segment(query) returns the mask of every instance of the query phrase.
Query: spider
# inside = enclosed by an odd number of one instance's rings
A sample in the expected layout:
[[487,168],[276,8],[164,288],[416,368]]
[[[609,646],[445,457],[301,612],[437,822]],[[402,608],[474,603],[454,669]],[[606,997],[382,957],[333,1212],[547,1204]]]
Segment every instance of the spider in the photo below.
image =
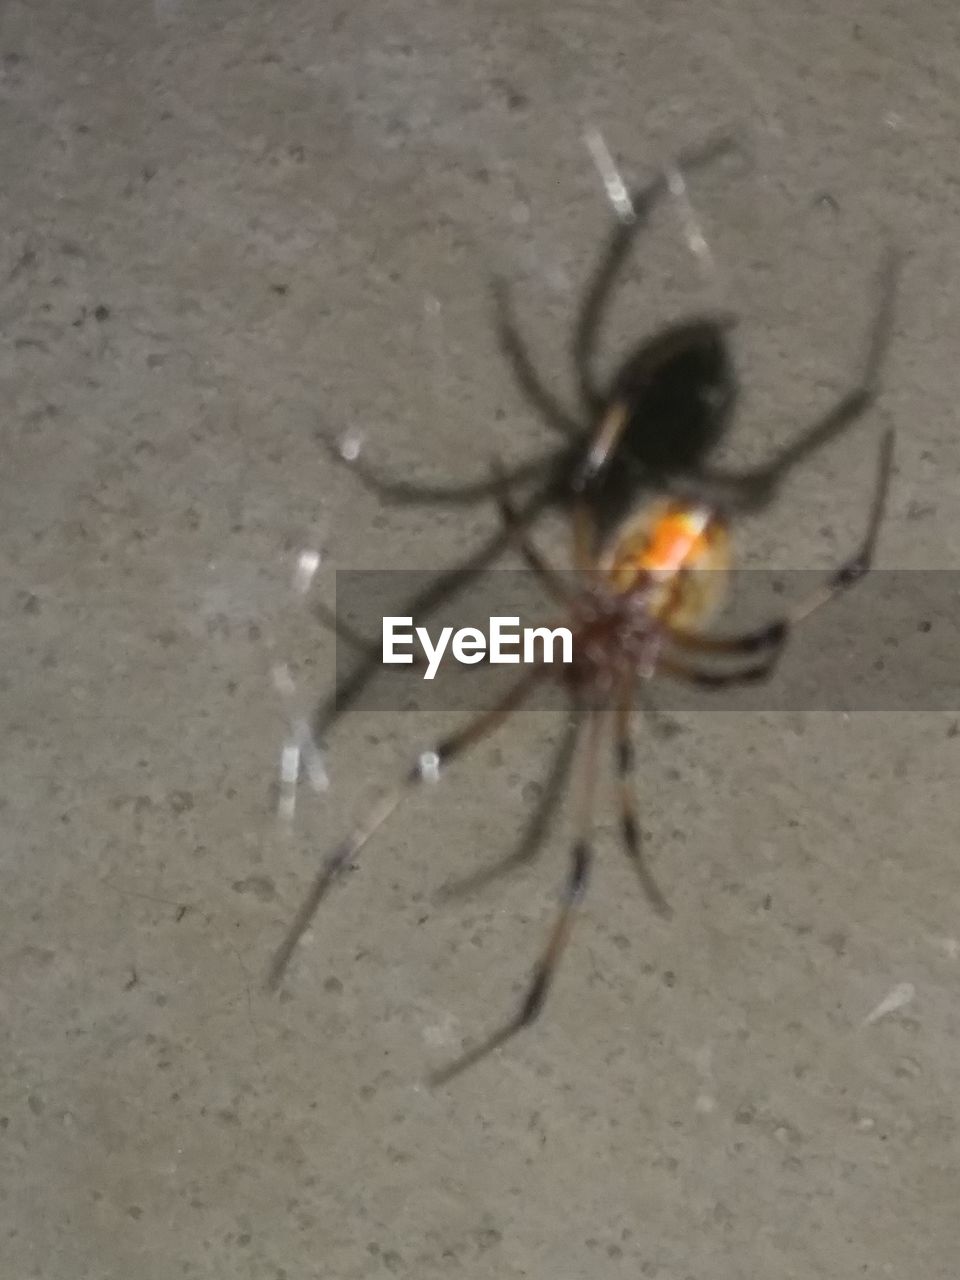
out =
[[559,910],[518,1011],[495,1031],[431,1076],[431,1084],[442,1085],[510,1040],[539,1017],[586,891],[592,861],[591,834],[601,738],[608,731],[614,740],[624,848],[652,907],[666,917],[671,910],[645,859],[630,784],[635,763],[630,721],[637,684],[659,672],[704,688],[753,683],[770,677],[794,626],[834,596],[852,586],[869,571],[884,511],[892,463],[893,432],[884,435],[866,532],[858,551],[812,593],[765,626],[736,635],[719,635],[703,630],[722,604],[730,562],[728,524],[720,507],[699,497],[683,499],[664,497],[626,516],[608,536],[596,518],[595,493],[616,450],[617,423],[622,431],[628,412],[622,407],[615,419],[603,418],[577,477],[573,517],[575,586],[549,564],[529,538],[502,471],[494,477],[502,525],[548,593],[562,605],[573,630],[572,661],[558,669],[545,663],[531,664],[498,702],[418,757],[397,786],[372,806],[343,841],[325,859],[271,967],[267,984],[276,989],[301,937],[330,888],[416,787],[437,779],[447,766],[503,724],[540,684],[559,675],[572,699],[573,717],[520,850],[493,868],[493,874],[537,851],[545,836],[551,814],[566,782],[580,738],[584,740],[574,840]]
[[[561,441],[547,453],[515,468],[506,478],[512,486],[525,485],[528,491],[516,513],[516,527],[527,528],[550,506],[568,511],[585,496],[600,535],[609,534],[644,491],[696,496],[728,513],[763,510],[775,499],[784,478],[793,467],[839,436],[867,411],[877,396],[879,376],[888,345],[899,257],[888,251],[880,273],[878,302],[862,372],[854,387],[766,463],[748,471],[724,471],[709,466],[710,459],[728,431],[736,405],[738,387],[728,337],[735,318],[729,314],[697,315],[662,329],[633,347],[605,386],[596,372],[598,334],[634,239],[670,185],[663,173],[632,197],[633,219],[616,223],[586,289],[574,329],[572,354],[582,407],[582,417],[564,408],[538,375],[513,318],[507,285],[496,280],[493,287],[499,343],[523,395]],[[449,486],[422,486],[385,477],[357,458],[348,460],[361,483],[386,503],[471,505],[486,501],[500,490],[502,477]],[[360,653],[359,661],[315,710],[313,732],[319,743],[358,698],[381,666],[381,649],[318,608],[318,616]],[[502,524],[489,540],[459,565],[440,574],[398,611],[419,623],[466,586],[503,553],[514,535]],[[736,149],[735,141],[722,135],[680,155],[676,170],[695,170]],[[605,440],[603,423],[613,432],[606,463],[585,487],[591,442]],[[348,461],[330,437],[319,431],[317,437],[340,463]]]

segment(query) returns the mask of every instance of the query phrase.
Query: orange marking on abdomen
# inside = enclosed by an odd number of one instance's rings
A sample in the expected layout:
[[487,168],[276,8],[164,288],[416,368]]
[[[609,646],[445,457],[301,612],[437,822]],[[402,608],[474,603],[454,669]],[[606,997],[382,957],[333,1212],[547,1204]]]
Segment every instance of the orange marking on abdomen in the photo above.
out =
[[687,506],[662,499],[629,517],[610,541],[598,564],[613,590],[618,593],[647,588],[646,606],[653,617],[669,614],[670,623],[682,628],[698,625],[715,614],[722,602],[729,563],[728,538],[722,522],[707,507]]
[[649,540],[639,555],[631,558],[638,570],[652,573],[659,577],[671,576],[699,558],[707,551],[707,541],[704,535],[707,523],[706,514],[695,509],[673,508],[657,521],[651,530]]

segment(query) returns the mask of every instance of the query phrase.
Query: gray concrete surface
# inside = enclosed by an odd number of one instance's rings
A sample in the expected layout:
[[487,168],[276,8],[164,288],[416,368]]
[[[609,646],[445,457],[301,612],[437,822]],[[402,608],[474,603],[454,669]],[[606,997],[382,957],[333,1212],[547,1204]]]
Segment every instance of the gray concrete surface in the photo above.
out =
[[[288,660],[305,702],[326,686],[333,646],[294,606],[288,575],[298,547],[324,546],[317,593],[330,597],[335,567],[449,564],[492,517],[382,511],[317,450],[313,425],[362,427],[371,457],[422,478],[481,472],[492,444],[514,457],[542,439],[497,357],[483,286],[491,266],[511,273],[532,343],[564,391],[570,312],[609,215],[580,133],[593,123],[636,178],[717,126],[742,128],[757,160],[751,175],[705,174],[693,190],[720,276],[704,284],[666,210],[609,336],[625,339],[718,293],[744,315],[739,344],[749,389],[733,454],[756,458],[841,388],[857,357],[884,233],[911,249],[882,411],[795,478],[777,511],[740,531],[746,563],[826,567],[854,538],[878,424],[899,425],[898,471],[880,558],[888,566],[959,565],[957,11],[947,2],[721,0],[713,5],[402,0],[381,4],[8,0],[0,14],[0,343],[3,612],[0,910],[0,1274],[13,1280],[417,1277],[709,1280],[956,1276],[958,1232],[958,789],[960,746],[953,715],[692,715],[643,755],[642,816],[676,920],[653,920],[617,850],[611,806],[598,834],[599,869],[586,912],[543,1024],[442,1093],[423,1088],[423,1074],[511,1008],[551,913],[565,851],[559,834],[538,867],[463,904],[436,909],[435,888],[510,844],[557,726],[547,717],[521,718],[397,821],[326,909],[278,1000],[262,994],[261,977],[321,850],[404,756],[438,729],[409,715],[352,717],[334,743],[332,792],[301,797],[293,833],[278,831],[271,798],[285,718],[269,670]],[[916,992],[908,1006],[864,1026],[869,1011],[903,982]],[[799,644],[792,662],[830,664]]]

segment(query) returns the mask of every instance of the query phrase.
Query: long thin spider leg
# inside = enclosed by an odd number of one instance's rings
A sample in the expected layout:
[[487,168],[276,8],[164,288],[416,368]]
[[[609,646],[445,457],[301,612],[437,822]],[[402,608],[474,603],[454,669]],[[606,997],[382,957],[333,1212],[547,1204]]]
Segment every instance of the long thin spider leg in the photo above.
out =
[[669,628],[666,633],[671,643],[682,649],[718,656],[745,656],[783,645],[790,625],[786,618],[778,618],[758,628],[738,635],[724,636],[685,631]]
[[[580,396],[585,408],[592,416],[602,410],[605,397],[596,380],[594,364],[602,317],[608,305],[613,284],[631,247],[638,228],[635,223],[618,222],[614,226],[605,252],[588,286],[580,312],[573,342],[573,356],[578,380]],[[664,184],[659,178],[652,188],[658,192]]]
[[[611,232],[610,238],[587,287],[577,321],[573,342],[573,356],[582,402],[592,417],[604,407],[605,397],[597,382],[594,369],[597,345],[603,316],[609,305],[613,287],[637,234],[644,227],[653,208],[668,189],[667,175],[660,173],[644,188],[632,195],[633,219],[617,221]],[[740,142],[728,135],[718,135],[682,153],[673,168],[684,173],[704,166],[738,148]]]
[[597,771],[599,739],[603,720],[601,712],[591,711],[585,757],[577,837],[571,849],[570,868],[562,896],[560,909],[544,950],[534,972],[529,988],[517,1014],[477,1046],[431,1076],[430,1081],[434,1086],[444,1084],[504,1044],[516,1034],[536,1020],[542,1010],[558,964],[568,941],[578,909],[585,895],[592,858],[590,838]]
[[502,353],[508,361],[520,390],[545,421],[556,433],[578,440],[583,435],[583,426],[563,408],[561,404],[544,385],[530,358],[516,323],[511,304],[509,287],[503,279],[495,276],[491,286],[496,312],[497,333]]
[[897,247],[890,247],[884,255],[879,273],[877,310],[869,335],[866,357],[858,384],[841,399],[837,405],[781,452],[772,464],[772,469],[781,473],[821,447],[867,410],[873,403],[879,390],[880,375],[889,349],[893,329],[897,288],[904,255]]
[[489,866],[459,880],[450,882],[441,888],[437,898],[444,901],[476,892],[502,876],[533,861],[540,852],[551,828],[569,773],[579,735],[580,723],[579,717],[568,727],[555,753],[540,796],[517,845],[508,855]]
[[369,659],[382,660],[382,645],[375,640],[362,634],[345,621],[330,607],[319,601],[315,601],[311,607],[316,618],[325,628]]
[[766,649],[773,650],[766,661],[774,663],[793,628],[817,609],[856,584],[872,567],[878,537],[885,513],[892,467],[895,435],[891,429],[882,438],[875,485],[863,539],[855,552],[821,584],[791,607],[779,618],[757,629],[735,636],[719,636],[687,632],[667,626],[667,634],[672,644],[685,649],[713,655],[746,655]]
[[267,982],[268,989],[277,989],[294,951],[322,901],[333,884],[411,792],[425,781],[435,779],[444,767],[500,725],[525,699],[537,684],[549,674],[549,667],[533,666],[524,673],[493,708],[474,718],[462,728],[436,745],[432,751],[421,754],[400,785],[383,797],[371,807],[367,815],[324,861],[270,967]]
[[[482,546],[458,566],[440,574],[398,611],[402,616],[412,616],[415,625],[420,625],[432,612],[463,589],[504,552],[514,535],[501,526]],[[331,694],[318,706],[313,719],[313,733],[316,740],[322,742],[335,724],[356,702],[382,665],[382,654],[379,650],[365,656],[351,673],[338,682]],[[537,491],[518,511],[517,518],[521,525],[529,524],[554,501],[556,489],[550,486]]]
[[892,470],[895,437],[895,433],[891,428],[882,437],[876,482],[864,538],[856,553],[842,564],[819,589],[811,593],[808,599],[798,602],[789,613],[790,625],[795,625],[838,593],[850,588],[869,572],[872,566],[879,534],[885,514]]
[[[497,483],[489,478],[461,484],[439,485],[420,484],[398,480],[384,475],[361,459],[346,459],[336,441],[318,428],[314,435],[334,460],[350,470],[363,486],[385,502],[395,505],[413,504],[422,505],[476,505],[488,499],[496,492]],[[554,448],[516,466],[506,475],[509,484],[519,484],[540,478],[556,469],[565,455]]]
[[631,782],[635,767],[635,751],[630,722],[632,713],[635,678],[631,675],[624,680],[616,711],[616,753],[621,809],[622,833],[626,853],[637,874],[646,897],[656,912],[664,918],[670,918],[673,912],[648,867],[643,852],[640,828],[637,820]]
[[[696,477],[692,486],[698,496],[741,511],[755,511],[767,506],[774,498],[780,484],[789,471],[840,435],[872,407],[880,390],[880,376],[889,348],[893,329],[897,288],[903,255],[897,248],[889,248],[884,256],[879,275],[879,300],[868,340],[866,357],[858,383],[819,419],[779,452],[771,461],[754,470],[731,473],[705,471]],[[690,490],[690,483],[678,480],[676,484]]]
[[493,464],[495,474],[498,478],[497,503],[505,528],[509,530],[513,543],[530,569],[554,599],[577,616],[582,612],[579,597],[540,552],[526,532],[521,516],[514,505],[509,492],[509,479],[495,457]]
[[701,688],[717,689],[731,686],[758,683],[770,678],[782,650],[782,646],[772,652],[769,657],[756,664],[728,672],[702,669],[662,654],[657,663],[658,672],[674,677]]

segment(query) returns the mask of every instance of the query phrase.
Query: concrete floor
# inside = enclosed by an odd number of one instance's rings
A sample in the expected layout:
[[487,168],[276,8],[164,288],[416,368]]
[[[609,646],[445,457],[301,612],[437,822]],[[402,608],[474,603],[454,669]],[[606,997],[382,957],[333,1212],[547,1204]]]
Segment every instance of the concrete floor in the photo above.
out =
[[[313,442],[314,425],[362,427],[371,459],[426,479],[483,472],[492,446],[518,457],[543,439],[498,358],[483,285],[492,266],[513,276],[525,330],[564,392],[570,313],[610,215],[580,133],[594,124],[636,179],[718,126],[742,129],[756,161],[750,174],[718,168],[691,186],[719,271],[704,284],[667,209],[609,334],[626,340],[717,295],[736,308],[747,396],[733,455],[754,458],[826,404],[855,368],[885,233],[911,249],[881,411],[797,476],[776,512],[742,530],[747,564],[832,565],[859,528],[878,423],[899,425],[898,469],[880,559],[890,567],[960,565],[957,414],[958,13],[948,1],[723,0],[707,5],[408,0],[372,5],[8,0],[0,16],[0,374],[4,411],[0,556],[4,567],[0,903],[0,1272],[13,1280],[416,1277],[713,1280],[955,1276],[960,1252],[958,814],[960,743],[953,714],[690,714],[643,758],[642,816],[676,919],[652,919],[617,849],[612,808],[600,827],[594,891],[542,1024],[443,1092],[424,1088],[422,1075],[511,1009],[552,911],[565,853],[560,833],[538,867],[461,904],[436,908],[435,889],[511,844],[558,726],[548,715],[521,717],[435,792],[410,804],[328,906],[278,999],[262,994],[263,972],[322,850],[409,750],[438,729],[410,714],[352,716],[334,742],[330,794],[301,797],[292,833],[278,828],[272,795],[285,720],[270,667],[288,661],[305,704],[329,683],[334,648],[294,602],[289,569],[299,547],[323,546],[317,594],[332,598],[334,568],[447,565],[477,540],[492,515],[381,511]],[[864,1026],[869,1011],[905,982],[912,1002]],[[795,662],[831,663],[798,641]]]

